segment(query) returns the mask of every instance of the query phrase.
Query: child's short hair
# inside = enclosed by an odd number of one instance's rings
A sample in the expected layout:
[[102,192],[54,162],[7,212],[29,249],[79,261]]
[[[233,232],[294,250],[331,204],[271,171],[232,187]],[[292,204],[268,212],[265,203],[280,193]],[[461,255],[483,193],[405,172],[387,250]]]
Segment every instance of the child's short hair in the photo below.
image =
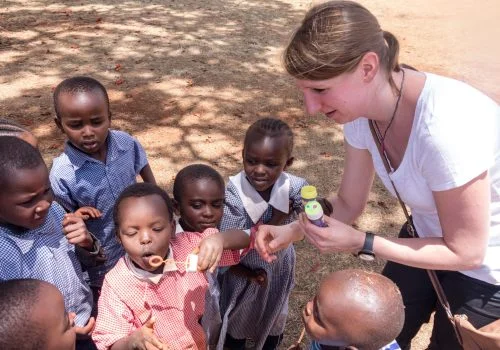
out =
[[8,349],[27,350],[44,349],[45,335],[39,324],[32,324],[31,319],[31,314],[33,307],[37,302],[39,298],[39,293],[41,286],[48,283],[43,281],[31,279],[16,279],[0,282],[0,349]]
[[212,180],[220,185],[223,190],[225,186],[224,180],[220,174],[213,168],[207,165],[203,164],[192,164],[181,169],[177,174],[174,181],[173,192],[174,199],[178,202],[181,202],[182,194],[184,186],[187,182],[193,182],[200,179],[208,179]]
[[[338,301],[332,300],[332,305],[337,305],[336,310],[328,310],[336,314],[334,318],[339,327],[344,329],[344,340],[351,346],[361,349],[379,349],[391,342],[398,336],[402,329],[404,322],[404,306],[401,294],[397,286],[388,278],[378,273],[356,269],[347,269],[334,272],[325,278],[321,284],[330,287],[325,291],[329,298],[336,298]],[[322,314],[326,311],[323,306]]]
[[31,131],[19,124],[9,119],[1,118],[0,119],[0,136],[17,136],[24,133],[31,133]]
[[247,130],[245,135],[244,144],[245,146],[251,139],[251,138],[256,136],[263,137],[272,137],[270,138],[285,136],[289,139],[288,140],[287,147],[288,155],[291,155],[294,145],[294,136],[292,131],[288,124],[283,121],[279,119],[273,118],[264,118],[258,120],[251,125]]
[[2,136],[0,139],[0,185],[3,185],[8,177],[11,176],[14,171],[20,169],[34,169],[43,164],[45,164],[40,152],[34,147],[25,141],[15,136]]
[[[110,110],[109,98],[105,87],[98,81],[90,77],[82,76],[76,76],[64,80],[58,84],[54,91],[53,96],[55,112],[58,119],[62,119],[59,112],[59,103],[58,103],[60,94],[65,93],[69,94],[74,95],[78,93],[89,93],[100,92],[104,96],[107,106],[109,112]],[[111,112],[109,115],[111,116]]]
[[119,215],[120,204],[127,198],[139,198],[148,196],[153,195],[159,195],[164,201],[167,207],[169,217],[170,221],[173,220],[173,206],[172,201],[168,194],[162,189],[158,186],[150,183],[137,183],[129,186],[122,191],[116,202],[114,206],[113,214],[113,218],[116,230],[116,234],[118,235],[118,230],[120,218]]

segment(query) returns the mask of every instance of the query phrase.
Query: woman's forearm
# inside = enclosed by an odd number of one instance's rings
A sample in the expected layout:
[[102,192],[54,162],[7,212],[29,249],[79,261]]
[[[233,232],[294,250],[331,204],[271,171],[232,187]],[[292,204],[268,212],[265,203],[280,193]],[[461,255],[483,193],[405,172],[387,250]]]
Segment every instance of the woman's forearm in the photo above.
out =
[[428,238],[385,238],[377,235],[374,240],[374,251],[376,255],[381,258],[402,264],[419,268],[441,270],[470,270],[478,268],[481,264],[484,258],[486,247],[469,247],[469,249],[456,252],[449,248],[442,237]]

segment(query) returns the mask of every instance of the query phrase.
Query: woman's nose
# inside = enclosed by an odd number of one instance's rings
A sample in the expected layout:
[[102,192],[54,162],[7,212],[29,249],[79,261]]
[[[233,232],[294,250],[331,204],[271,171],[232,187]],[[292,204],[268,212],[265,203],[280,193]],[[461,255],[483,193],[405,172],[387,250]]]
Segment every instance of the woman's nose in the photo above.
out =
[[313,115],[321,111],[321,105],[319,99],[313,94],[309,92],[304,92],[304,102],[306,110],[309,115]]

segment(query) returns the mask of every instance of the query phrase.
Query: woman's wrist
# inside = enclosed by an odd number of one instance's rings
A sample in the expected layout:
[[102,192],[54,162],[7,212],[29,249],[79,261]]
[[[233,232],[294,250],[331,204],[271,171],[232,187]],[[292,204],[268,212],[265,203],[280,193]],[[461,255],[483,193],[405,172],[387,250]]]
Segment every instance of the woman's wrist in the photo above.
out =
[[294,242],[303,240],[305,237],[305,233],[300,225],[298,221],[295,221],[291,223],[290,222],[289,226],[292,232],[292,243]]

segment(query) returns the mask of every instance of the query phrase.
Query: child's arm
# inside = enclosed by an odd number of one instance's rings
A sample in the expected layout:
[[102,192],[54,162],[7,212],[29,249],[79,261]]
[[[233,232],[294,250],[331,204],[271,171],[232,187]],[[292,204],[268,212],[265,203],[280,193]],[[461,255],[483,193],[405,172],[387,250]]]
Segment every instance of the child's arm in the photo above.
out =
[[140,328],[131,333],[129,336],[122,338],[113,344],[110,348],[112,350],[128,350],[130,349],[139,350],[162,349],[165,350],[170,348],[167,345],[163,344],[154,333],[154,327],[155,319],[154,317],[149,320]]
[[63,231],[69,243],[75,245],[75,252],[81,264],[88,267],[92,267],[104,262],[105,258],[101,248],[100,242],[88,231],[82,218],[78,214],[70,213],[65,215],[62,223],[63,227]]
[[148,162],[142,169],[141,168],[140,175],[144,182],[155,184],[156,184],[156,181],[154,175],[150,166]]
[[204,238],[199,245],[198,262],[198,269],[202,271],[209,269],[213,272],[221,259],[223,250],[236,250],[248,248],[250,244],[250,236],[245,232],[241,230],[232,229],[224,232],[219,232]]

